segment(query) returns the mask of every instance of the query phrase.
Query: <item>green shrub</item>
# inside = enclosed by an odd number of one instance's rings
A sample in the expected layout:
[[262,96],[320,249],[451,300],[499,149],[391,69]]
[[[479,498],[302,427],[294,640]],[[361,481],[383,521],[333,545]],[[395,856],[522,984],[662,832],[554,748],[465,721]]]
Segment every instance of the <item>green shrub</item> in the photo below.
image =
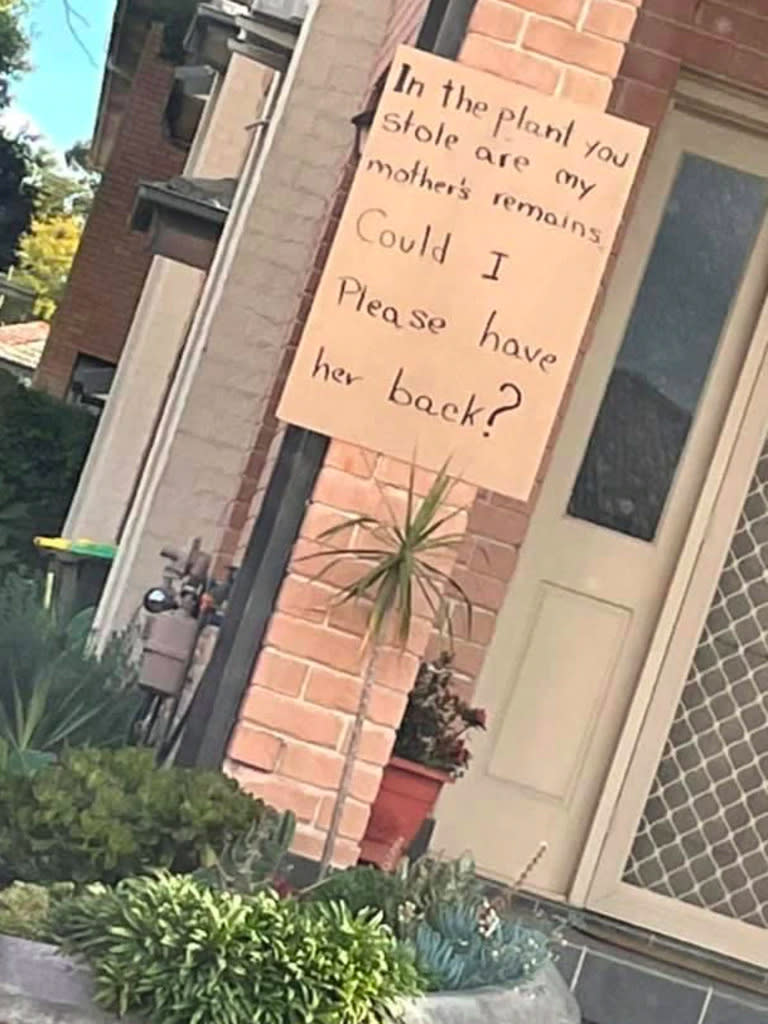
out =
[[33,569],[40,568],[41,561],[33,545],[34,537],[40,535],[58,535],[70,504],[96,425],[96,419],[86,411],[41,392],[23,386],[5,371],[0,371],[0,573],[7,565],[23,565]]
[[32,776],[0,775],[0,883],[16,880],[43,882],[71,880],[78,883],[100,880],[110,882],[154,868],[166,867],[181,872],[193,871],[212,858],[212,853],[261,818],[265,807],[220,773],[178,768],[157,769],[150,751],[131,748],[112,750],[86,749],[66,752],[58,763],[43,767]]
[[468,856],[452,859],[426,856],[413,862],[403,861],[395,873],[387,873],[370,866],[357,866],[335,873],[307,893],[313,899],[343,901],[353,913],[366,908],[380,912],[388,926],[399,933],[404,909],[410,917],[422,918],[447,900],[479,898],[484,887],[476,877],[474,861]]
[[463,990],[489,986],[513,986],[524,983],[550,959],[549,942],[545,935],[516,921],[501,918],[487,900],[475,901],[458,901],[437,905],[421,920],[414,919],[409,929],[417,966],[432,991]]
[[156,877],[125,880],[112,890],[97,886],[55,908],[51,925],[68,952],[87,956],[95,975],[97,1000],[107,1009],[135,1013],[157,1024],[375,1024],[395,1008],[398,997],[417,992],[419,978],[409,957],[375,915],[364,912],[356,916],[341,904],[301,904],[264,890],[250,897],[213,890],[192,878],[162,874]]
[[98,657],[88,647],[92,613],[83,612],[64,625],[42,606],[40,588],[34,581],[10,574],[0,581],[0,762],[13,760],[22,766],[41,762],[40,754],[54,755],[64,748],[84,745],[115,746],[126,744],[131,723],[142,700],[135,679],[128,638],[115,638]]
[[65,883],[49,887],[20,882],[16,882],[5,890],[0,891],[0,933],[37,941],[50,941],[49,915],[52,906],[57,900],[71,896],[73,887]]

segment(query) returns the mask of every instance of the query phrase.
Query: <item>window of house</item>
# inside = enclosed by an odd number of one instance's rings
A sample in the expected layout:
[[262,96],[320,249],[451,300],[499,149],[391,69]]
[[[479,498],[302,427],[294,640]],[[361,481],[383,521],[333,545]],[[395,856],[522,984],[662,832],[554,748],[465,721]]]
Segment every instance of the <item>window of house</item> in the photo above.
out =
[[101,412],[104,406],[112,384],[116,368],[115,364],[84,354],[79,354],[76,360],[69,388],[68,400],[74,404],[82,404],[97,415]]
[[717,347],[766,209],[768,181],[759,177],[690,153],[682,159],[594,427],[568,506],[569,515],[649,542],[655,535]]

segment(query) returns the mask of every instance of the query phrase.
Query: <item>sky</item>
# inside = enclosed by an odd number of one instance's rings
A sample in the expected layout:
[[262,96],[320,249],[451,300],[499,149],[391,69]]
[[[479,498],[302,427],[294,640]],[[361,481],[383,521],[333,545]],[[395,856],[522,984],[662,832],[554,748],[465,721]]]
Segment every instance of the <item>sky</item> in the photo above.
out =
[[7,127],[20,128],[27,126],[33,133],[41,135],[41,142],[62,153],[76,141],[88,141],[92,134],[104,65],[104,61],[115,0],[71,0],[71,4],[84,20],[75,19],[75,26],[92,59],[80,47],[67,26],[64,0],[32,0],[27,25],[32,39],[31,56],[32,70],[12,85],[13,103],[3,119]]

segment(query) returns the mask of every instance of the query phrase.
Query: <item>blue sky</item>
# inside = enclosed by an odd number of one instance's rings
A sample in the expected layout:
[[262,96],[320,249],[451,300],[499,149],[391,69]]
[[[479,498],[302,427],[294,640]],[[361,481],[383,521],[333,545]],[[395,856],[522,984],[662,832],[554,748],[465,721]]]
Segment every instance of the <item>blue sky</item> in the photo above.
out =
[[27,21],[32,38],[31,55],[32,69],[12,87],[14,100],[11,111],[4,119],[8,125],[23,127],[27,122],[34,133],[40,133],[53,148],[63,151],[75,141],[91,138],[115,0],[71,0],[71,4],[87,23],[76,20],[76,26],[95,63],[91,63],[68,29],[65,15],[64,0],[33,0]]

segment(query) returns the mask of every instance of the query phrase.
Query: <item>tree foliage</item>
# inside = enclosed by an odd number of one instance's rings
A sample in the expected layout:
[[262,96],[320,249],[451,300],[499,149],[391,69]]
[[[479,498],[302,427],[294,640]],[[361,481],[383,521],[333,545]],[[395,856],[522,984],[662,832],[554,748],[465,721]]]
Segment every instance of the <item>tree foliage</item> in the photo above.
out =
[[82,231],[82,220],[76,216],[59,214],[46,219],[37,217],[33,220],[29,230],[20,240],[18,256],[18,271],[14,279],[20,284],[36,291],[35,314],[42,319],[49,320],[55,311],[58,302],[65,288],[70,268],[79,244]]
[[32,541],[37,535],[57,536],[64,521],[95,428],[95,419],[84,410],[37,391],[24,388],[8,373],[0,371],[0,573],[7,564],[37,568],[40,563]]
[[8,137],[0,129],[0,271],[6,271],[15,263],[19,239],[27,231],[34,213],[38,189],[30,173],[32,158],[31,148],[28,141],[23,138]]

